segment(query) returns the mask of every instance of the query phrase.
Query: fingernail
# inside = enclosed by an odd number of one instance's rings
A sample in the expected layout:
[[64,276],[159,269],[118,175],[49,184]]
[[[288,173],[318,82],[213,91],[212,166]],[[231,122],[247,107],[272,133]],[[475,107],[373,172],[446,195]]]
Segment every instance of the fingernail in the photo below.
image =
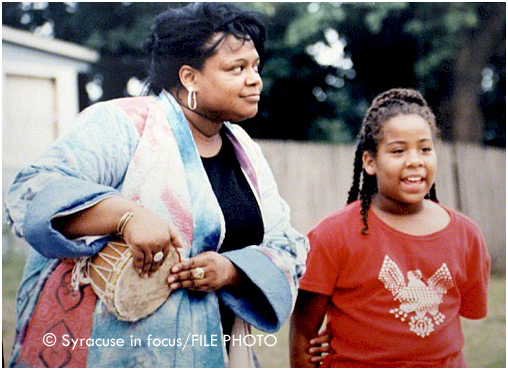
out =
[[167,283],[169,283],[169,284],[175,281],[175,277],[174,276],[170,276],[169,278],[168,276]]
[[176,283],[174,283],[170,285],[170,288],[173,289],[177,289],[178,288],[178,284]]
[[314,339],[313,341],[312,339],[310,342],[311,345],[314,345],[315,343]]

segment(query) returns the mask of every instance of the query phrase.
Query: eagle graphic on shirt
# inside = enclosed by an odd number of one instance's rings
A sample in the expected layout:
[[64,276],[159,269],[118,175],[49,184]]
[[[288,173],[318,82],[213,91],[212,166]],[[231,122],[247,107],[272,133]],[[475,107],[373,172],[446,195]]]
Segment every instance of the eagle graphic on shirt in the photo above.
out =
[[450,271],[445,263],[427,280],[427,284],[422,280],[423,276],[421,270],[412,270],[407,273],[408,282],[406,283],[404,276],[397,264],[386,254],[379,275],[379,279],[384,285],[386,289],[390,291],[396,301],[400,301],[400,306],[389,311],[403,322],[410,316],[409,325],[411,331],[423,338],[429,335],[434,331],[434,326],[442,323],[445,319],[445,315],[439,312],[439,306],[443,300],[443,296],[448,290],[454,286]]

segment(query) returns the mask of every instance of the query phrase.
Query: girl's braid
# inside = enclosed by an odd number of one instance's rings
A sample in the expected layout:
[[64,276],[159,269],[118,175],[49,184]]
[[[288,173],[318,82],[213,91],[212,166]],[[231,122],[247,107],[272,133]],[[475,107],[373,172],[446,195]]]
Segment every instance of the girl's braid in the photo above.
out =
[[435,202],[439,202],[439,201],[436,194],[436,187],[435,182],[431,187],[428,194],[425,197],[425,199],[429,199]]
[[[367,174],[363,167],[362,157],[364,152],[368,152],[375,157],[377,152],[378,145],[382,138],[383,130],[383,124],[391,118],[400,114],[418,114],[428,122],[434,137],[437,133],[435,117],[427,103],[421,94],[416,90],[401,88],[391,89],[377,96],[373,101],[364,118],[359,136],[359,141],[355,153],[353,182],[348,194],[347,205],[359,199],[361,200],[361,214],[364,226],[361,231],[363,234],[367,234],[368,226],[368,221],[367,217],[373,195],[378,191],[376,177]],[[436,195],[435,184],[433,184],[426,198],[437,202],[438,200]]]
[[362,157],[363,153],[363,146],[359,144],[356,149],[354,163],[354,169],[353,182],[348,194],[347,204],[351,203],[358,199],[360,188],[360,184],[361,176],[363,165]]

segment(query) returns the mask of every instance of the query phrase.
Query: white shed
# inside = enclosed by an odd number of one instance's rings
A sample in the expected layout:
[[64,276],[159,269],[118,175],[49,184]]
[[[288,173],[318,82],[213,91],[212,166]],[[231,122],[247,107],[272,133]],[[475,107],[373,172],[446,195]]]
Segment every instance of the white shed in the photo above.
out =
[[77,114],[79,109],[78,88],[78,74],[85,71],[100,58],[98,52],[69,42],[37,36],[32,33],[2,26],[2,137],[3,190],[5,191],[5,183],[15,172],[35,159],[61,134]]
[[[23,167],[32,162],[45,151],[52,142],[62,133],[77,114],[79,109],[78,86],[78,74],[84,72],[99,59],[99,54],[95,51],[64,41],[39,37],[31,33],[3,26],[2,33],[2,194],[4,194],[14,175]],[[19,253],[25,254],[29,248],[26,242],[17,238],[3,224],[2,241],[2,253],[3,261],[16,266],[23,263]],[[14,298],[5,295],[6,285],[3,285],[3,298],[4,306],[3,325],[5,360],[9,362],[14,336]],[[12,276],[8,279],[3,274],[3,282],[8,281],[12,284],[11,289],[19,284],[20,276]]]

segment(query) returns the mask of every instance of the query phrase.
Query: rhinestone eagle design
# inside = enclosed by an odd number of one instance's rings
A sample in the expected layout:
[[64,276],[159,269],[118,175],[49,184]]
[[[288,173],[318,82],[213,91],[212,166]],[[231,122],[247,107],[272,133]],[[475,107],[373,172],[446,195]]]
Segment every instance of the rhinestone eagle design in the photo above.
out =
[[434,326],[442,323],[445,319],[445,315],[439,312],[439,306],[442,302],[443,296],[448,290],[454,286],[450,271],[445,263],[427,280],[427,284],[422,280],[423,276],[421,270],[412,270],[407,273],[408,283],[406,284],[403,274],[397,264],[386,255],[384,259],[382,267],[379,274],[379,279],[384,285],[386,289],[390,291],[396,301],[400,301],[400,306],[389,311],[403,322],[410,316],[409,325],[411,331],[423,338],[429,335],[434,331]]

